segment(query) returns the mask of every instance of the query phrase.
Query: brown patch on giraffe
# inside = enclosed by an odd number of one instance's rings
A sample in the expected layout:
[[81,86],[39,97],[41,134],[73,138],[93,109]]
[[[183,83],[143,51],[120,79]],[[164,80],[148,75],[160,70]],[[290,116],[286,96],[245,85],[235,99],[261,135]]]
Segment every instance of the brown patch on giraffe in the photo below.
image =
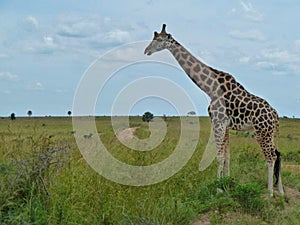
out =
[[187,65],[191,67],[191,66],[194,64],[189,61],[187,61]]
[[204,74],[208,75],[209,74],[209,70],[205,68],[204,67],[203,72]]
[[198,63],[194,68],[193,67],[194,72],[198,73],[199,72],[201,68],[200,67]]
[[189,60],[191,63],[195,63],[196,62],[194,58],[192,57],[190,57]]
[[179,63],[182,67],[185,63],[185,61],[183,60],[179,60]]
[[181,55],[183,59],[187,59],[188,58],[188,54],[186,53],[182,53]]

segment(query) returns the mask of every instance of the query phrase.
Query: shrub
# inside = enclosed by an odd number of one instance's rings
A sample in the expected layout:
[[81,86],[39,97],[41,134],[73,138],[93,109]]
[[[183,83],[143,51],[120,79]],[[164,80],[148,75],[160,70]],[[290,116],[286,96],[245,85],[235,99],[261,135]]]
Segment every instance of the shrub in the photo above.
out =
[[[266,204],[266,200],[262,199],[262,194],[264,193],[264,189],[256,183],[251,183],[241,184],[233,179],[232,177],[223,177],[225,178],[218,179],[209,184],[207,189],[203,189],[206,196],[210,196],[211,197],[206,199],[206,210],[211,209],[217,210],[222,213],[224,213],[230,210],[236,211],[238,209],[244,212],[259,212],[263,209]],[[210,194],[209,195],[208,190],[210,190]]]
[[238,183],[232,191],[232,196],[241,206],[246,212],[259,212],[262,210],[266,203],[266,201],[261,198],[261,197],[264,192],[264,190],[260,186],[255,183],[251,183],[241,184]]
[[142,115],[142,120],[145,122],[150,122],[153,118],[154,117],[152,113],[149,112],[145,112],[143,116]]

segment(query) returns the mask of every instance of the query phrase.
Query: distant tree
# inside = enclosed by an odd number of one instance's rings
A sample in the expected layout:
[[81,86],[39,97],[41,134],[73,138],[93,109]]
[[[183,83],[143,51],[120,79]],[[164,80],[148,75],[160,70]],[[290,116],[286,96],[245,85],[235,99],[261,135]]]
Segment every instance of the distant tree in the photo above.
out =
[[142,117],[142,120],[145,122],[150,122],[153,118],[154,117],[152,113],[148,112],[145,112]]
[[16,118],[15,113],[11,113],[10,118],[12,119],[10,120],[15,120]]
[[30,109],[27,113],[27,114],[30,118],[32,115],[32,111]]
[[186,114],[189,116],[195,116],[196,114],[196,112],[195,111],[191,111]]
[[71,116],[72,112],[70,111],[67,112],[68,116]]

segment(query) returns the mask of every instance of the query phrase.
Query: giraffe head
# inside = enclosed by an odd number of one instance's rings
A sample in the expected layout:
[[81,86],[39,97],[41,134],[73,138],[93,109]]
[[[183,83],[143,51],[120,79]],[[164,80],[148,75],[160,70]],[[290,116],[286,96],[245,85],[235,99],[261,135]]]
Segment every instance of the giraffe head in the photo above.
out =
[[150,44],[147,47],[144,52],[144,54],[151,55],[152,53],[160,51],[165,49],[169,47],[172,43],[173,39],[171,35],[171,34],[166,33],[166,24],[163,24],[161,32],[159,33],[155,31],[154,33],[154,37]]

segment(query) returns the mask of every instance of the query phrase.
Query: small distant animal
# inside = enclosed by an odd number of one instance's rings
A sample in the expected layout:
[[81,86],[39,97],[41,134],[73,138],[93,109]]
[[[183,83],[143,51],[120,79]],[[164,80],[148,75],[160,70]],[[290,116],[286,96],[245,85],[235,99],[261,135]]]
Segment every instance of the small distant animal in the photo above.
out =
[[83,136],[85,139],[89,139],[94,135],[91,133],[87,134],[86,134]]

